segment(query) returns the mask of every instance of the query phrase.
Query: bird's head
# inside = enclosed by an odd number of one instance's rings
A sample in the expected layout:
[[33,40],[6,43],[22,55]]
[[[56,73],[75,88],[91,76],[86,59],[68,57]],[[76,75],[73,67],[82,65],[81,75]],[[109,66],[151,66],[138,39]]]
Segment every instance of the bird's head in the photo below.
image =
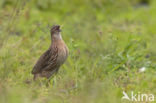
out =
[[61,32],[60,25],[54,25],[51,29],[51,35],[55,35],[56,33],[56,35],[60,33]]
[[53,41],[56,40],[62,40],[62,37],[60,32],[61,32],[60,26],[58,25],[54,25],[51,29],[51,36]]

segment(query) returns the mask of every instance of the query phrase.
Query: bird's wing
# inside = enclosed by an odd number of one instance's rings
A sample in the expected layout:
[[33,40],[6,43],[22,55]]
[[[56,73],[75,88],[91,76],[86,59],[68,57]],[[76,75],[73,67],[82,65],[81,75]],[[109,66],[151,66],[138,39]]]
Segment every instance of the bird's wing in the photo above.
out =
[[35,65],[32,71],[32,74],[34,74],[42,72],[44,70],[48,70],[54,67],[56,63],[57,55],[58,54],[57,51],[58,51],[57,47],[56,47],[52,49],[48,49],[45,53],[43,53]]
[[42,71],[42,68],[45,68],[47,66],[50,56],[50,49],[47,50],[47,51],[42,54],[33,68],[32,73],[33,74],[34,74],[38,73]]
[[57,66],[57,62],[58,52],[58,48],[56,46],[52,48],[52,50],[51,54],[52,54],[48,62],[48,65],[44,68],[45,72],[47,70],[54,70],[58,68],[56,68]]

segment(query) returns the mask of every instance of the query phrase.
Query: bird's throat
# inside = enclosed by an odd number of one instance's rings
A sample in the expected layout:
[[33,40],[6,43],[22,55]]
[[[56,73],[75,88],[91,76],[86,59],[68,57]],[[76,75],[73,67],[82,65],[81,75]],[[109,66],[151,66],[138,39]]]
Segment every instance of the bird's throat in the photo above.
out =
[[52,38],[52,42],[59,41],[57,40],[62,40],[62,37],[60,33],[58,34],[53,34],[51,40]]

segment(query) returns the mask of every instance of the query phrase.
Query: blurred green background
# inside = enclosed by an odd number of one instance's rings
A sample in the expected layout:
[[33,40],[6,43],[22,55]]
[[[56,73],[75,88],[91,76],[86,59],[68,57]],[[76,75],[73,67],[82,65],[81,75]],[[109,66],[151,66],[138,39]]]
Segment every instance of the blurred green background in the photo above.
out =
[[[126,100],[122,101],[121,99],[123,95],[122,92],[125,91],[130,95],[131,91],[149,94],[154,94],[156,97],[156,44],[156,0],[0,0],[0,103],[131,103],[131,101]],[[67,61],[60,69],[58,74],[52,78],[49,84],[46,79],[41,79],[40,81],[32,82],[33,75],[30,73],[36,61],[43,52],[48,49],[51,42],[50,39],[50,27],[55,24],[58,24],[62,26],[62,36],[69,48],[70,54]],[[143,73],[140,68],[146,68]]]

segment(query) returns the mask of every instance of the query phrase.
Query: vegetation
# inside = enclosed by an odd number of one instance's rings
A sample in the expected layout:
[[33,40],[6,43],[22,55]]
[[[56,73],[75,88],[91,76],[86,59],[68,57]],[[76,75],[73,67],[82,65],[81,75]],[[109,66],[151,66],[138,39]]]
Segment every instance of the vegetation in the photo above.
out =
[[[130,95],[131,91],[156,95],[156,47],[155,43],[156,37],[156,0],[150,0],[150,3],[146,5],[139,4],[140,0],[63,0],[6,0],[1,0],[0,3],[0,103],[122,103],[131,103],[131,101],[125,100],[121,100],[124,91]],[[70,54],[66,62],[60,69],[57,75],[51,78],[50,83],[45,79],[41,79],[37,82],[32,81],[33,76],[31,73],[33,66],[38,58],[50,45],[50,34],[49,29],[53,24],[58,24],[62,25],[62,35],[70,50]],[[143,67],[147,69],[143,73],[139,70]]]

